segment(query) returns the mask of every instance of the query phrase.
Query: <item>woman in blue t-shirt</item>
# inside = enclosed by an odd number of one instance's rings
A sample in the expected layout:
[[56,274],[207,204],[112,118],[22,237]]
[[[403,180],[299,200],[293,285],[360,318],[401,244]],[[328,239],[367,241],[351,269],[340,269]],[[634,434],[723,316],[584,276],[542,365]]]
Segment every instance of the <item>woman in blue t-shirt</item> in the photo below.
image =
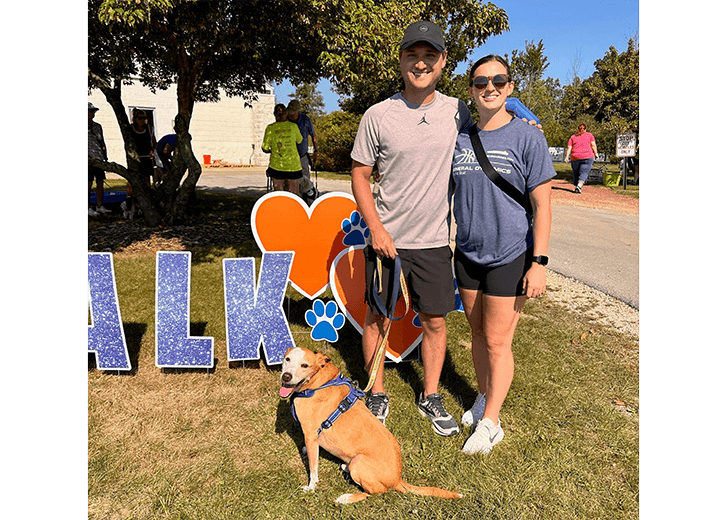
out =
[[477,105],[479,116],[476,138],[480,139],[489,161],[501,177],[529,199],[533,215],[485,176],[476,156],[469,133],[465,131],[459,134],[453,158],[454,211],[457,227],[455,260],[455,274],[466,316],[472,330],[472,351],[479,393],[473,407],[463,415],[463,425],[477,425],[462,449],[466,453],[487,453],[505,436],[498,417],[513,378],[514,362],[511,345],[522,307],[527,299],[541,296],[546,290],[546,269],[551,220],[550,194],[551,180],[555,175],[546,139],[539,129],[506,112],[506,101],[514,87],[507,62],[499,56],[491,55],[480,59],[471,67],[469,93]]

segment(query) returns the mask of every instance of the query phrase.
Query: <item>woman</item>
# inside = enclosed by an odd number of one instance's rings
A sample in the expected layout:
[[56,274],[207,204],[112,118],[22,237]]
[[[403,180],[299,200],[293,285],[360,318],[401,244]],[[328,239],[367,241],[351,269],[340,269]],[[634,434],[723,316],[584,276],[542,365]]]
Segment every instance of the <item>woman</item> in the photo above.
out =
[[266,174],[272,179],[274,192],[285,190],[298,195],[299,184],[302,174],[301,162],[297,149],[297,144],[302,142],[302,136],[296,124],[287,120],[285,104],[278,104],[273,108],[276,122],[267,126],[261,148],[263,152],[272,154]]
[[[131,132],[134,142],[136,151],[140,159],[139,170],[141,177],[147,186],[151,188],[151,180],[154,174],[154,150],[156,147],[156,141],[153,128],[148,119],[147,114],[143,109],[134,108],[132,111],[132,121],[130,125]],[[126,192],[126,199],[121,205],[124,218],[133,219],[140,210],[138,209],[131,184],[127,181]]]
[[463,424],[477,426],[462,450],[466,453],[488,453],[504,436],[498,415],[514,378],[514,361],[511,347],[516,326],[526,299],[541,296],[546,289],[546,269],[551,219],[550,196],[552,179],[555,175],[546,140],[538,128],[510,115],[506,110],[506,99],[514,91],[507,62],[499,56],[489,55],[477,61],[471,69],[469,93],[477,105],[479,116],[476,138],[480,139],[490,162],[505,180],[527,195],[532,207],[532,216],[518,203],[483,174],[467,131],[459,133],[453,162],[454,210],[457,226],[455,258],[455,273],[465,313],[472,330],[472,352],[479,393],[473,407],[463,415]]
[[571,165],[573,172],[573,182],[575,187],[574,191],[579,194],[582,193],[582,188],[587,179],[598,152],[594,136],[590,133],[586,131],[586,124],[580,124],[578,128],[578,132],[570,137],[564,159],[566,163],[570,161],[572,153]]

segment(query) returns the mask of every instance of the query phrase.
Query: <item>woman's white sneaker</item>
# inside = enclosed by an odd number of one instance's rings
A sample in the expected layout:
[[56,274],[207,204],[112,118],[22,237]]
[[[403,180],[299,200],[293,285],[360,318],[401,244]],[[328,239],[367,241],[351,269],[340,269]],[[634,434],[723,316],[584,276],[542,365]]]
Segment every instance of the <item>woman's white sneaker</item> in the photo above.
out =
[[469,437],[462,449],[463,453],[470,454],[482,453],[485,454],[490,452],[493,446],[501,441],[504,437],[504,432],[501,427],[500,420],[496,426],[489,418],[484,418],[478,422],[475,432]]

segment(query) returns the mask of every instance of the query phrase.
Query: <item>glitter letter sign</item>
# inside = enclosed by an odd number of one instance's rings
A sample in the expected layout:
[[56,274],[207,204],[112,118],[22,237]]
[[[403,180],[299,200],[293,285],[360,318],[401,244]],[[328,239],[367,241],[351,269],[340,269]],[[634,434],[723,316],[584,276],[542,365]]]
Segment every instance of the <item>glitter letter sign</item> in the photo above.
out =
[[189,337],[189,312],[191,252],[158,252],[156,270],[156,367],[212,368],[214,361],[214,337]]
[[101,370],[130,370],[131,366],[121,319],[111,253],[88,253],[88,281],[91,318],[92,325],[88,325],[88,352],[95,352],[97,368]]
[[293,252],[263,253],[257,292],[255,288],[255,258],[231,259],[223,259],[223,265],[228,361],[260,360],[259,351],[261,339],[266,360],[269,365],[282,363],[285,351],[295,346],[288,323],[283,312],[283,302],[294,256]]

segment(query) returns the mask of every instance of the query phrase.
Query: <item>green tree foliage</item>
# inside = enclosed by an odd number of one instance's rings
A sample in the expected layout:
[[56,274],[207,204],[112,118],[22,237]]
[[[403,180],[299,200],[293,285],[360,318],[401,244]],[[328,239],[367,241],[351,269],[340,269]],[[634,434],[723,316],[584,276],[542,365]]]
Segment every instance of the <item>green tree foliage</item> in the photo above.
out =
[[297,99],[301,105],[301,111],[306,113],[314,121],[325,114],[325,102],[323,96],[314,83],[303,83],[305,84],[298,85],[294,93],[288,95],[292,99]]
[[[215,101],[222,94],[252,98],[265,84],[288,78],[295,84],[314,82],[324,76],[329,77],[339,93],[346,95],[374,92],[385,97],[397,90],[368,88],[378,81],[398,81],[398,46],[405,27],[415,19],[429,19],[449,28],[445,37],[449,52],[448,75],[469,52],[492,34],[498,34],[508,28],[505,10],[476,0],[293,0],[286,1],[89,0],[89,88],[100,88],[114,110],[126,144],[127,166],[109,163],[94,165],[120,174],[130,182],[139,199],[147,223],[153,225],[182,219],[188,198],[193,192],[202,169],[193,154],[188,130],[195,101]],[[153,90],[169,88],[174,83],[177,89],[179,130],[177,145],[180,159],[155,194],[145,187],[138,173],[138,161],[129,138],[127,117],[121,98],[121,84],[133,77]],[[178,187],[186,171],[188,177]],[[364,105],[372,104],[370,96]]]
[[338,172],[350,172],[352,161],[350,155],[361,118],[361,115],[339,111],[335,111],[317,119],[315,123],[319,146],[319,151],[317,163],[315,167],[320,170]]
[[447,94],[455,67],[491,35],[499,34],[509,28],[505,11],[491,3],[486,4],[478,0],[336,0],[316,2],[327,16],[320,34],[331,50],[321,53],[320,62],[331,74],[334,87],[338,93],[348,97],[340,106],[346,111],[362,114],[369,106],[385,99],[403,89],[398,60],[399,46],[405,28],[417,19],[430,20],[442,27],[448,52],[448,60],[438,87],[440,91]]
[[615,131],[624,131],[632,126],[638,128],[639,112],[639,53],[638,44],[635,38],[630,38],[626,52],[620,53],[612,45],[604,57],[595,62],[596,69],[593,75],[582,83],[581,91],[582,107],[586,113],[593,115],[596,121]]

